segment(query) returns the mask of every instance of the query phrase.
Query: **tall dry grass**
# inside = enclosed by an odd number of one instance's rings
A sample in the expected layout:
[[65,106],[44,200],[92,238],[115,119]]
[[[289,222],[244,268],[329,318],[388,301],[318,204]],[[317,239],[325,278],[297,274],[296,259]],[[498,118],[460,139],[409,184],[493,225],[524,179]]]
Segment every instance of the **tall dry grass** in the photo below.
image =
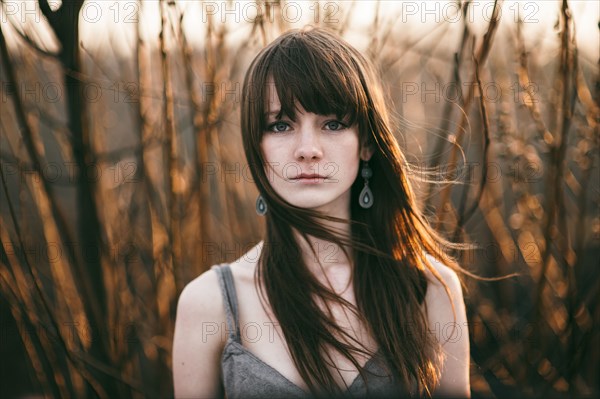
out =
[[[1,132],[0,279],[3,356],[16,366],[0,370],[0,391],[5,397],[36,393],[50,397],[164,397],[172,395],[171,345],[177,297],[184,285],[211,265],[239,257],[258,241],[265,226],[253,211],[256,192],[244,159],[239,129],[240,81],[253,53],[294,24],[279,16],[286,2],[262,3],[254,20],[229,25],[185,1],[136,2],[134,23],[110,25],[102,46],[82,40],[79,12],[84,2],[65,2],[57,11],[41,0],[38,12],[46,17],[37,24],[21,23],[4,1],[0,43],[3,92]],[[556,53],[548,62],[526,36],[523,20],[509,21],[499,1],[482,34],[465,17],[475,2],[460,2],[462,17],[458,23],[443,23],[414,41],[398,24],[398,15],[377,9],[361,48],[378,64],[399,121],[398,137],[410,160],[462,183],[418,185],[424,209],[438,229],[450,239],[473,243],[473,250],[459,254],[463,267],[487,277],[516,273],[520,276],[495,282],[468,281],[467,301],[471,342],[473,396],[575,396],[599,394],[600,388],[594,372],[600,364],[597,257],[600,253],[600,219],[598,214],[599,66],[582,59],[575,39],[578,26],[567,1],[557,2]],[[351,37],[363,36],[352,24],[356,3],[315,3],[320,18],[311,21]],[[408,96],[408,88],[437,84],[458,86],[457,98]],[[492,99],[485,90],[492,82],[502,94]],[[63,88],[57,101],[51,101],[49,88]],[[441,37],[456,37],[455,43],[443,47]],[[151,19],[158,18],[158,30],[149,29]],[[38,32],[53,31],[53,37]]]

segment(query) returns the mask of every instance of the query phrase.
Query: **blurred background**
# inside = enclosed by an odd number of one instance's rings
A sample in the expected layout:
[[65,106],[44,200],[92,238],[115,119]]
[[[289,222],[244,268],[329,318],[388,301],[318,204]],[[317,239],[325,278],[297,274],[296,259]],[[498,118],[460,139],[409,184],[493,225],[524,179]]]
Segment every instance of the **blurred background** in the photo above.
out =
[[[239,109],[243,76],[254,54],[282,32],[309,24],[334,29],[375,62],[382,75],[394,116],[397,137],[410,162],[421,205],[433,224],[448,239],[468,243],[469,250],[455,254],[465,269],[484,277],[518,274],[493,283],[465,278],[471,349],[472,397],[592,397],[600,395],[600,307],[600,195],[599,150],[600,95],[599,6],[595,1],[227,1],[1,1],[0,17],[1,114],[0,129],[0,397],[172,397],[171,348],[177,298],[185,284],[214,264],[235,260],[260,241],[265,226],[253,209],[257,194],[241,145]],[[422,171],[431,169],[454,184],[421,182]]]

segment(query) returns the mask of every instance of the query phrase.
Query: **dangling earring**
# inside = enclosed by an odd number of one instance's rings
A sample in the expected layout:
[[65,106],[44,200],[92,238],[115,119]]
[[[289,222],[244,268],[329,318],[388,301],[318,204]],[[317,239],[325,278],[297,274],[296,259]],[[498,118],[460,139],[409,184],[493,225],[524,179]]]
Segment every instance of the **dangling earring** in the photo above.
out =
[[366,209],[370,208],[373,204],[374,200],[373,194],[369,186],[369,180],[373,174],[372,170],[369,166],[367,161],[365,161],[361,170],[361,175],[364,179],[364,187],[359,196],[359,203],[362,208]]
[[259,193],[259,195],[256,202],[256,211],[258,215],[263,216],[267,213],[267,204],[263,197]]

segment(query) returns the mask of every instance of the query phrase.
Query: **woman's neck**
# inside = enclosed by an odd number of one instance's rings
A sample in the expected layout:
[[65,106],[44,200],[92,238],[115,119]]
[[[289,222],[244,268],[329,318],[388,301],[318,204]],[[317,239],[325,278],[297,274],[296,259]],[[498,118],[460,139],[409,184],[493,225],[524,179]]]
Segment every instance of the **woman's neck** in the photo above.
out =
[[[351,273],[352,264],[352,260],[347,257],[342,248],[334,242],[318,238],[307,234],[308,243],[296,229],[292,229],[293,234],[297,242],[306,265],[309,271],[320,281],[324,282],[329,279],[341,280],[347,280]],[[328,221],[320,221],[323,225],[338,237],[350,237],[350,229],[348,224]],[[345,246],[346,250],[351,257],[351,247]]]

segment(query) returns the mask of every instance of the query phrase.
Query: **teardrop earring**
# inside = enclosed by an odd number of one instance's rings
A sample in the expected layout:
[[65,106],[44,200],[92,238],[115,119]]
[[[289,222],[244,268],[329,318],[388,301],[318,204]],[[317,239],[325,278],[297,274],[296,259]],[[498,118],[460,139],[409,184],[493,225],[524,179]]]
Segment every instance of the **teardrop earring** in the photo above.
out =
[[369,186],[369,180],[373,174],[372,170],[369,166],[367,161],[365,161],[361,170],[361,175],[364,179],[364,187],[361,192],[359,196],[359,204],[362,208],[366,209],[370,208],[373,204],[374,200],[373,194]]
[[263,197],[259,193],[259,195],[256,202],[256,211],[258,215],[263,216],[266,214],[268,209],[267,204]]

